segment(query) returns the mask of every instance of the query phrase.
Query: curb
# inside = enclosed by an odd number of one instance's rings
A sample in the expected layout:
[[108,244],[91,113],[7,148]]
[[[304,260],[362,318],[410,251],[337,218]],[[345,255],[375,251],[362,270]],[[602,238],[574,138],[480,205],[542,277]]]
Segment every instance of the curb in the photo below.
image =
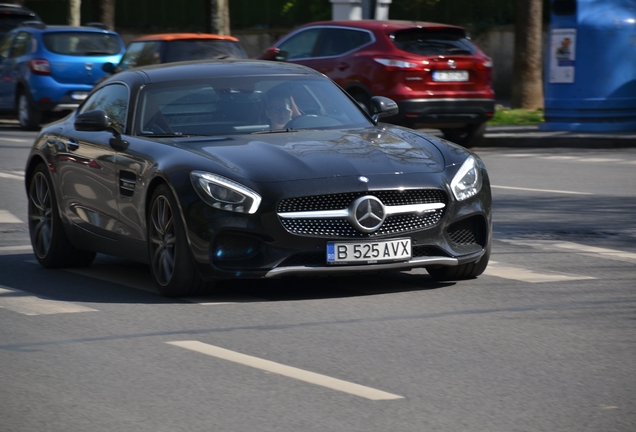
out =
[[537,125],[530,126],[488,126],[486,132],[477,147],[499,147],[522,148],[577,148],[600,149],[636,148],[636,131],[622,132],[591,132],[569,131],[541,131]]

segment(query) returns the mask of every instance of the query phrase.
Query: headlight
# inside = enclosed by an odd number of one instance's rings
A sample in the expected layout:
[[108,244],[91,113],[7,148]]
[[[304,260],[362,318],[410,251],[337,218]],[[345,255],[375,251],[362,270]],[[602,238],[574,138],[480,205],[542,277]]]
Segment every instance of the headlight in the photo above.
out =
[[451,182],[451,188],[454,195],[459,202],[475,195],[480,191],[482,184],[482,180],[475,158],[470,155],[465,162],[464,162]]
[[217,209],[241,213],[247,213],[252,214],[256,212],[261,202],[261,197],[257,193],[246,187],[234,181],[215,174],[199,171],[191,171],[191,180],[195,189],[201,198],[208,204]]

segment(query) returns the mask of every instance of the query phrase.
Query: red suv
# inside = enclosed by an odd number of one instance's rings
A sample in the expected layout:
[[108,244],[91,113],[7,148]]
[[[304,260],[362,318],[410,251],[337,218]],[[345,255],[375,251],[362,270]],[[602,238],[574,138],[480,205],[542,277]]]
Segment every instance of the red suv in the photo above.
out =
[[341,86],[357,101],[369,111],[371,96],[386,96],[396,101],[399,107],[399,114],[386,120],[410,126],[418,125],[441,129],[446,138],[465,146],[475,145],[483,134],[486,122],[493,116],[495,103],[491,80],[492,62],[477,46],[468,39],[464,28],[434,23],[394,21],[359,20],[318,22],[301,26],[261,54],[260,59],[286,61],[301,64],[322,72]]

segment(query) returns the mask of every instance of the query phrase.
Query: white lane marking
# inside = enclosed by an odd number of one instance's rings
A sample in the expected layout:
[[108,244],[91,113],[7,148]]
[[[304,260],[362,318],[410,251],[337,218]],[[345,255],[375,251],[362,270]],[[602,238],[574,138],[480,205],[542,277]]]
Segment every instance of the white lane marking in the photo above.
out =
[[585,280],[596,279],[593,277],[578,275],[572,275],[542,272],[538,273],[525,268],[510,266],[499,265],[499,263],[491,261],[484,273],[486,275],[532,283],[559,282],[564,281]]
[[15,245],[13,246],[1,246],[0,249],[0,254],[4,254],[13,252],[26,251],[32,252],[32,250],[33,250],[31,245]]
[[6,210],[0,210],[0,223],[22,223],[22,221],[15,216],[13,214]]
[[573,156],[561,156],[555,155],[553,156],[540,156],[544,159],[553,160],[569,160],[580,159],[579,157]]
[[529,157],[533,157],[537,156],[536,154],[523,153],[519,153],[515,154],[503,154],[499,156],[512,158],[517,157],[522,157],[524,158]]
[[512,190],[527,191],[547,193],[565,194],[578,195],[593,195],[592,193],[580,192],[571,191],[555,190],[537,189],[531,188],[515,187],[503,186],[491,185],[491,188],[494,188]]
[[6,178],[11,179],[24,180],[24,175],[9,174],[9,173],[0,172],[0,178]]
[[386,400],[401,399],[404,397],[379,390],[297,368],[284,365],[279,363],[243,354],[197,341],[174,341],[165,343],[233,362],[296,379],[302,381],[361,397],[372,400]]
[[31,316],[69,313],[88,312],[98,311],[97,310],[69,302],[46,299],[40,298],[22,291],[4,286],[0,286],[0,308],[10,310],[22,314]]
[[546,250],[559,251],[565,251],[577,253],[589,256],[599,257],[609,259],[614,259],[622,261],[636,262],[636,253],[622,251],[618,250],[589,246],[572,242],[547,240],[515,240],[507,239],[502,241],[510,244],[534,247]]
[[621,159],[607,158],[581,158],[580,161],[583,162],[589,163],[608,162],[619,162],[623,161]]
[[33,141],[23,139],[7,138],[2,138],[2,141],[16,142],[21,143],[30,143]]

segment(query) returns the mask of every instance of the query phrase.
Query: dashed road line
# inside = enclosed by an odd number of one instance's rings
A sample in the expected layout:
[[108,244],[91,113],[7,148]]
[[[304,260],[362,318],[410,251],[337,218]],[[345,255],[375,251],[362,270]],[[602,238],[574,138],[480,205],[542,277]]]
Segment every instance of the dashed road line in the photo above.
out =
[[32,252],[33,250],[31,245],[13,245],[11,246],[0,246],[0,255],[7,255],[12,254],[18,252]]
[[268,372],[277,374],[296,379],[305,382],[372,400],[388,400],[403,399],[404,397],[361,385],[320,374],[255,357],[196,341],[175,341],[171,342],[165,342],[168,344],[240,364]]
[[605,248],[596,247],[572,242],[548,240],[529,240],[507,239],[500,239],[504,242],[515,245],[528,246],[538,248],[543,250],[558,251],[564,251],[603,258],[632,262],[636,262],[636,253],[628,252]]
[[491,261],[484,273],[485,275],[531,283],[560,282],[567,281],[596,279],[597,278],[580,275],[571,275],[567,274],[550,272],[550,273],[543,271],[540,273],[535,272],[526,268],[512,266],[502,265],[497,262]]
[[501,157],[514,158],[532,158],[556,161],[569,161],[587,163],[604,163],[627,164],[636,164],[636,160],[628,160],[616,158],[592,157],[587,157],[563,155],[547,155],[523,153],[519,153],[515,154],[510,154],[500,155]]
[[0,223],[22,223],[22,221],[10,212],[6,210],[0,210]]
[[46,299],[38,297],[23,291],[3,286],[0,286],[0,308],[10,310],[21,314],[30,316],[87,312],[94,312],[98,310],[83,306],[70,302]]
[[565,194],[576,195],[593,195],[592,193],[571,191],[557,190],[539,189],[519,187],[503,186],[495,185],[491,185],[491,188],[512,190],[525,191],[537,192],[546,193]]
[[0,178],[6,178],[11,179],[24,180],[24,174],[20,175],[2,172],[0,172]]

